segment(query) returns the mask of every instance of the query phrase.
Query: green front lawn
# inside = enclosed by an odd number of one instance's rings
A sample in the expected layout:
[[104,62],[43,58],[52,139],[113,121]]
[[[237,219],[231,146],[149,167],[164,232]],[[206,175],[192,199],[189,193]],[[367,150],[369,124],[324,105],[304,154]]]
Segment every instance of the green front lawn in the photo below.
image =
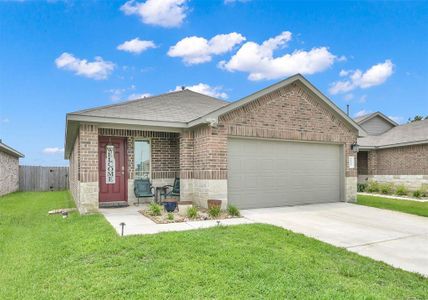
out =
[[428,217],[428,202],[422,202],[406,200],[399,200],[368,195],[357,195],[357,204],[359,204],[373,207],[386,209],[408,213],[426,217]]
[[113,299],[172,298],[184,299],[199,298],[296,298],[300,299],[313,298],[331,299],[344,298],[373,299],[423,299],[428,295],[428,279],[418,275],[393,268],[387,265],[274,226],[262,225],[246,225],[143,236],[118,237],[102,215],[80,216],[74,212],[67,220],[59,216],[47,216],[47,210],[71,206],[72,202],[67,192],[18,193],[0,198],[0,299],[79,299],[88,298]]

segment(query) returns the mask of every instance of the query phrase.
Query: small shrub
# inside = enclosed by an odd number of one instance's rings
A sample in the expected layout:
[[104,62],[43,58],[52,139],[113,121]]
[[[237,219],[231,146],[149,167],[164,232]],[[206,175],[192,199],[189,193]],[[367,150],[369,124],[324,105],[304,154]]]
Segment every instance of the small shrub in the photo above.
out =
[[421,197],[428,197],[428,185],[426,184],[422,184],[419,190],[421,191]]
[[219,206],[214,206],[208,209],[208,215],[214,218],[218,217],[220,215],[221,209]]
[[367,185],[368,187],[367,183],[358,183],[357,186],[357,191],[360,192],[365,192],[367,189]]
[[148,208],[149,214],[153,216],[157,216],[161,215],[162,207],[162,206],[156,203],[152,202],[153,203],[150,203]]
[[174,214],[172,213],[168,213],[167,218],[169,221],[173,221],[174,219]]
[[408,191],[405,185],[401,184],[402,185],[398,185],[396,189],[395,194],[400,195],[400,196],[407,195]]
[[238,208],[236,206],[229,204],[227,208],[228,214],[231,216],[239,217],[240,216],[240,212]]
[[392,194],[394,185],[390,183],[382,183],[384,184],[379,184],[379,189],[382,194]]
[[374,193],[379,192],[379,183],[375,181],[371,180],[370,180],[367,185],[367,189],[366,190],[371,193]]
[[413,191],[412,195],[414,196],[412,197],[418,198],[423,197],[423,192],[420,190],[415,190],[416,191]]
[[195,219],[198,215],[198,211],[196,207],[195,206],[191,206],[193,207],[188,208],[187,213],[187,217],[190,219]]

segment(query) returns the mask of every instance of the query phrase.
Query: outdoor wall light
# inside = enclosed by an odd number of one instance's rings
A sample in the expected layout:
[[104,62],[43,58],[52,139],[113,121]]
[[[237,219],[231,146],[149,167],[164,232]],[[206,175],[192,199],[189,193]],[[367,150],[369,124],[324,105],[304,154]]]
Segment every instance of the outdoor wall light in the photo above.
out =
[[359,147],[360,147],[357,143],[353,143],[351,146],[351,150],[355,153],[358,153],[359,151]]

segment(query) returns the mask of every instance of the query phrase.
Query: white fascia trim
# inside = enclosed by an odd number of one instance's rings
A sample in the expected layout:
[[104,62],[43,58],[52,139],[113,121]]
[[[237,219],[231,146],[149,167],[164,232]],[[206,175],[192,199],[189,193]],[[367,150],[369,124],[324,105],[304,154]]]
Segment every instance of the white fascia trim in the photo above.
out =
[[382,113],[378,111],[378,112],[373,113],[369,115],[365,118],[359,121],[359,122],[357,123],[362,124],[368,121],[377,116],[378,116],[382,118],[386,121],[395,126],[399,126],[399,124],[386,116]]
[[151,126],[155,127],[176,128],[186,128],[187,124],[183,122],[171,122],[161,121],[147,120],[129,119],[109,117],[87,116],[81,115],[67,114],[67,121],[74,121],[92,123],[116,124],[127,125]]
[[16,150],[1,142],[0,143],[0,150],[1,150],[6,153],[12,156],[19,158],[23,158],[24,156],[23,154]]
[[372,150],[383,149],[401,147],[410,146],[424,144],[428,144],[428,140],[419,140],[421,141],[406,142],[393,144],[378,146],[360,146],[360,150]]

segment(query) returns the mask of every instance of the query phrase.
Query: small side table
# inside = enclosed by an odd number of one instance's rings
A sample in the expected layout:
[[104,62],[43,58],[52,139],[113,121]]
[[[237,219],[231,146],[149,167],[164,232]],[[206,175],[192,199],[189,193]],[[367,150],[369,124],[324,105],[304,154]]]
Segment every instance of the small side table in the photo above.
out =
[[167,192],[167,187],[163,186],[158,186],[160,187],[155,187],[155,202],[160,203],[161,203],[161,199],[163,193],[164,196]]

